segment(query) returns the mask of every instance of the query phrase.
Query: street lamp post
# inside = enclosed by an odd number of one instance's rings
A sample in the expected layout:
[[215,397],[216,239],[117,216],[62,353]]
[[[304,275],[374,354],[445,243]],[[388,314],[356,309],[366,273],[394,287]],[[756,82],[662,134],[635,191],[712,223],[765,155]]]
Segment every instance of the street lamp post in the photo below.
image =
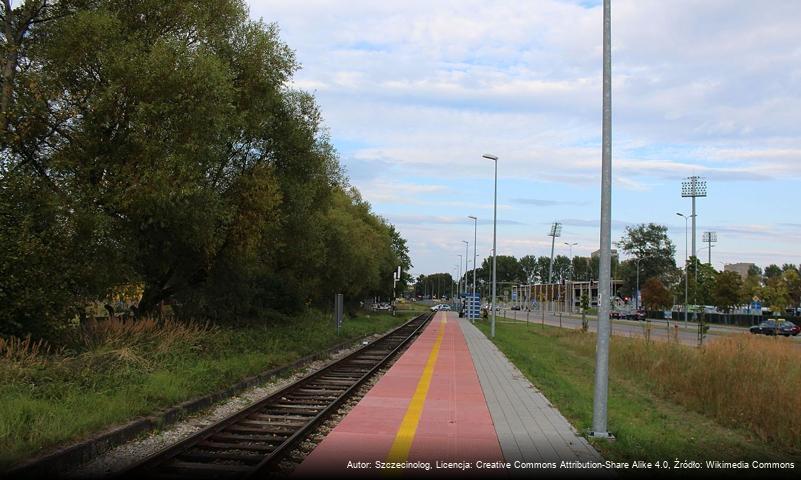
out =
[[458,253],[459,261],[459,267],[457,283],[457,296],[460,297],[461,295],[461,280],[462,272],[461,268],[462,264],[462,255]]
[[[572,247],[578,245],[577,241],[573,243],[566,242],[562,242],[569,247],[570,265],[570,287],[571,291],[570,296],[571,306],[570,311],[573,312],[575,308],[575,290],[573,284],[574,276]],[[565,300],[567,302],[567,294]]]
[[493,219],[493,251],[492,274],[492,299],[491,306],[492,310],[491,333],[491,338],[494,338],[495,334],[496,313],[495,310],[496,286],[496,251],[497,213],[497,169],[498,157],[491,154],[484,154],[483,157],[484,158],[494,161],[494,196]]
[[685,293],[684,312],[685,328],[689,327],[688,326],[688,220],[695,217],[695,214],[689,215],[689,216],[682,213],[675,213],[681,217],[685,218],[685,267],[684,265],[685,273]]
[[572,262],[573,258],[572,249],[573,247],[578,245],[577,241],[573,243],[563,242],[565,245],[569,246],[570,265],[571,273],[571,280],[573,280],[573,267]]
[[600,240],[598,317],[595,376],[593,398],[592,436],[598,438],[611,438],[608,428],[608,377],[610,336],[611,332],[609,315],[611,294],[611,226],[612,168],[612,145],[611,132],[612,122],[611,85],[611,0],[603,0],[602,64],[602,153]]
[[[477,216],[469,216],[467,217],[474,220],[474,244],[473,275],[472,297],[476,297],[476,286],[477,254]],[[470,320],[472,321],[473,319],[471,316]]]
[[639,285],[640,263],[641,258],[640,260],[639,254],[636,259],[637,270],[636,273],[636,281],[635,304],[635,308],[638,312],[639,310],[640,294]]
[[[461,240],[463,241],[461,242],[465,244],[465,260],[464,283],[464,290],[465,296],[467,296],[468,290],[468,286],[467,275],[468,269],[467,267],[469,262],[468,259],[469,242],[467,241]],[[475,268],[475,265],[472,266]]]
[[717,232],[704,232],[702,236],[702,241],[708,244],[708,263],[710,267],[712,265],[711,258],[711,250],[714,246],[713,243],[717,242]]
[[[450,299],[452,305],[454,302],[454,288],[453,290],[454,284],[455,283],[452,278],[452,280],[450,283]],[[454,274],[456,274],[456,265],[454,265],[454,269],[453,270]]]

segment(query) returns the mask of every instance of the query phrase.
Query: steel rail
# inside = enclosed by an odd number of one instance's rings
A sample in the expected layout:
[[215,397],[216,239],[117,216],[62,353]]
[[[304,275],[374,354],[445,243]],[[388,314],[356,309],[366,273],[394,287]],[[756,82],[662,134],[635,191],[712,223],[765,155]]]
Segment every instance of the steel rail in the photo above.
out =
[[141,477],[188,478],[241,478],[264,474],[274,468],[298,443],[348,399],[368,380],[418,334],[435,314],[427,313],[414,318],[367,345],[338,360],[332,362],[286,387],[201,431],[144,459],[118,474],[127,478]]

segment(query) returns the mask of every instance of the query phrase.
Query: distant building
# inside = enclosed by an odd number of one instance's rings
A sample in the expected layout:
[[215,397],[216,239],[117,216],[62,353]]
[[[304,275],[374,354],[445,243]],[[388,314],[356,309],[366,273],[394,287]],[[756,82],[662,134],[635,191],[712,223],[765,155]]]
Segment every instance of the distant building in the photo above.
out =
[[[587,294],[590,306],[594,308],[598,306],[599,285],[597,281],[568,281],[563,283],[522,285],[518,286],[516,298],[512,299],[512,303],[530,305],[534,302],[549,302],[549,307],[557,311],[568,311],[576,313],[580,311],[581,296]],[[623,284],[623,280],[613,280],[611,286],[613,297],[617,297],[617,292]]]
[[756,265],[753,263],[737,263],[735,264],[724,264],[724,271],[730,272],[729,271],[738,273],[742,279],[746,279],[748,277],[748,273],[751,268]]

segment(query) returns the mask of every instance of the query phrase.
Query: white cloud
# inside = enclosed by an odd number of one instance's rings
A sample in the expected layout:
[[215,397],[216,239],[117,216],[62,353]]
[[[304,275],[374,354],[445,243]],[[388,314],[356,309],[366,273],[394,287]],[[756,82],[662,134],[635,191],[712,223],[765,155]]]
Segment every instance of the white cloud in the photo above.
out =
[[[491,185],[484,182],[492,168],[480,154],[489,151],[499,156],[499,179],[510,198],[542,198],[544,188],[560,203],[536,209],[554,218],[584,215],[571,201],[585,204],[594,215],[599,191],[601,26],[599,6],[587,8],[578,1],[542,0],[537,2],[465,0],[422,1],[250,0],[252,15],[278,22],[284,39],[295,49],[303,66],[293,85],[315,92],[335,143],[339,141],[344,163],[354,168],[353,180],[381,215],[421,215],[447,219],[455,209],[486,212],[491,205]],[[613,151],[616,192],[639,208],[636,218],[629,209],[624,214],[633,221],[653,221],[654,206],[677,200],[652,197],[661,185],[692,174],[704,175],[719,188],[740,188],[737,182],[759,181],[768,186],[783,179],[801,180],[801,2],[781,0],[627,0],[613,4]],[[405,232],[426,265],[436,265],[444,250],[453,250],[453,239],[438,225],[406,225]],[[793,214],[759,195],[748,201],[763,206],[766,226],[794,219]],[[740,251],[747,253],[754,230],[717,222],[729,235],[740,239]],[[526,234],[515,231],[500,241],[512,249],[524,249]],[[750,208],[744,197],[741,203],[704,214],[724,216],[729,210]],[[507,200],[505,213],[532,212]],[[536,183],[535,195],[518,185],[525,182]],[[597,235],[588,233],[582,243],[597,243]],[[469,195],[462,194],[465,181],[475,186]],[[520,216],[521,223],[537,226],[537,220]],[[437,185],[419,185],[418,178],[428,178]],[[791,252],[792,247],[778,246],[774,250]],[[558,198],[565,191],[576,198]]]

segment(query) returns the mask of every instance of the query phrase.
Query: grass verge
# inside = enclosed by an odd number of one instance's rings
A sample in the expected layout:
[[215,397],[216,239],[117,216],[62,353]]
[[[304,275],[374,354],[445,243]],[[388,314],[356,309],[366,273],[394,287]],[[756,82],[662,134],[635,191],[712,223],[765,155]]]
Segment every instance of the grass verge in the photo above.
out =
[[[648,343],[640,339],[613,337],[611,346],[608,413],[609,429],[616,437],[616,441],[592,441],[604,457],[611,460],[746,460],[801,461],[798,416],[800,397],[796,395],[801,386],[799,350],[793,346],[777,348],[774,339],[758,339],[743,335],[714,342],[701,349],[661,342]],[[495,343],[507,356],[545,395],[580,432],[591,427],[596,338],[594,334],[540,325],[506,324],[496,330]],[[489,329],[485,321],[479,325],[486,335]]]
[[339,335],[335,332],[329,316],[313,313],[268,324],[228,327],[172,322],[161,323],[150,320],[102,322],[78,332],[70,343],[55,351],[35,342],[13,340],[0,342],[0,439],[0,472],[50,447],[76,440],[109,427],[204,394],[215,392],[251,375],[289,363],[342,342],[385,331],[414,316],[410,311],[396,316],[372,313],[346,319]]

